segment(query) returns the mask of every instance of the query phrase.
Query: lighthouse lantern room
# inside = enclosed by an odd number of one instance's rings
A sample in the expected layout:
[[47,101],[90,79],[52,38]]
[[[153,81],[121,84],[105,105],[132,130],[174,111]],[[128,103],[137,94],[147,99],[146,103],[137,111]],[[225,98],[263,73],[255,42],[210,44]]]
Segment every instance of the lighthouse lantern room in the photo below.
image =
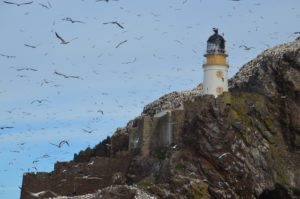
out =
[[213,28],[214,33],[207,41],[207,47],[206,54],[203,56],[207,58],[206,59],[205,63],[203,65],[204,74],[203,85],[203,94],[213,95],[216,97],[224,92],[228,91],[228,79],[227,74],[229,66],[226,60],[227,55],[226,53],[225,44],[225,40],[222,36],[218,34],[218,30],[217,28]]

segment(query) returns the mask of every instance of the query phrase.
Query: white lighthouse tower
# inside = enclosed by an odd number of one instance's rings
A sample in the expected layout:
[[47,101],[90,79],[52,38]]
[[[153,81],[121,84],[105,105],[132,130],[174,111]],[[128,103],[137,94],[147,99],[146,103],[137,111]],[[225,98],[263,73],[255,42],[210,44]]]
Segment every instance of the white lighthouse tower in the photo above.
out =
[[228,78],[227,74],[229,66],[226,60],[227,54],[226,55],[225,44],[225,40],[222,36],[218,34],[218,30],[217,28],[213,28],[214,33],[207,41],[207,50],[205,55],[206,59],[205,63],[203,65],[204,74],[203,85],[203,94],[213,95],[216,97],[224,92],[228,91]]

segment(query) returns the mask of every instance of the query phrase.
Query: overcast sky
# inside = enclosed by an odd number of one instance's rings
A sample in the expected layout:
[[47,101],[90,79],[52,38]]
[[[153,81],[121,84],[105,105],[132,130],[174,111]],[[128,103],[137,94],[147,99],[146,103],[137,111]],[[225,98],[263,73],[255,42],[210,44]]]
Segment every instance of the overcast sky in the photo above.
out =
[[[223,33],[227,43],[228,59],[230,65],[229,76],[233,76],[241,66],[255,57],[264,50],[275,45],[293,40],[298,36],[293,33],[300,30],[300,0],[242,0],[238,1],[224,0],[139,0],[100,1],[90,0],[65,0],[49,1],[45,0],[19,6],[0,2],[0,23],[1,27],[0,48],[0,127],[14,127],[0,129],[0,198],[18,198],[22,181],[22,173],[29,171],[52,171],[54,162],[73,159],[73,154],[89,146],[93,146],[115,131],[117,127],[125,126],[128,121],[141,113],[144,106],[162,95],[170,92],[191,89],[201,83],[203,78],[202,66],[207,39],[212,33],[212,27],[219,27],[219,33]],[[62,140],[67,140],[71,145],[59,148],[49,143],[57,144]],[[60,40],[55,35],[55,31],[59,34],[68,44],[60,44]],[[119,22],[123,29],[115,24],[103,24],[112,21]],[[239,45],[254,47],[247,51]],[[70,18],[79,22],[72,23],[65,18]],[[28,1],[10,0],[19,3]],[[74,76],[66,78],[60,74]],[[83,130],[93,130],[89,134]]]

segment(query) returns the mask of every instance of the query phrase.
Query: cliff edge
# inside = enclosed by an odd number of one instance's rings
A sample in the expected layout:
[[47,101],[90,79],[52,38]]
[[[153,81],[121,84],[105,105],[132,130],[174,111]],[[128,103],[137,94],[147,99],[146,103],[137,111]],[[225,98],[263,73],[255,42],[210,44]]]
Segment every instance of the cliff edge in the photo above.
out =
[[230,80],[230,91],[216,98],[212,96],[201,96],[201,85],[190,91],[170,93],[146,106],[142,114],[128,123],[126,127],[118,129],[114,134],[101,142],[93,148],[89,148],[74,155],[74,159],[69,162],[57,162],[54,171],[47,173],[24,173],[21,194],[22,199],[34,198],[33,193],[44,191],[42,198],[66,198],[81,199],[86,198],[93,199],[126,198],[130,199],[147,198],[187,199],[230,198],[257,198],[262,199],[277,198],[300,199],[300,39],[294,41],[266,50],[256,58],[243,66],[239,72]]

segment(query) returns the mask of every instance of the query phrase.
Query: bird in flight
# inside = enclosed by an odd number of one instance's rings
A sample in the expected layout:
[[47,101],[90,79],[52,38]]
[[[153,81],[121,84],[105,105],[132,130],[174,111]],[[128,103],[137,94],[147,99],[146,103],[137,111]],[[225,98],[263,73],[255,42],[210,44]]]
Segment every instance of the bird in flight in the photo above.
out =
[[80,77],[79,76],[75,76],[67,75],[60,73],[56,71],[53,73],[60,76],[63,76],[65,78],[75,78],[80,79]]
[[46,99],[37,100],[39,99],[35,100],[34,100],[30,103],[32,104],[36,102],[40,104],[45,101],[49,101]]
[[68,44],[70,42],[66,42],[61,36],[60,37],[56,31],[55,33],[56,37],[61,40],[61,44]]
[[245,45],[240,45],[239,48],[242,48],[243,46],[244,50],[248,50],[247,51],[255,48],[253,47],[249,47]]
[[[105,2],[109,2],[109,0],[96,0],[96,2],[105,1]],[[118,0],[112,0],[115,1],[120,1]]]
[[41,191],[36,193],[27,191],[31,197],[37,198],[41,198],[43,196],[47,193],[49,193],[53,195],[54,196],[59,196],[57,194],[52,191],[48,190],[44,191]]
[[128,64],[136,62],[137,58],[136,60],[136,56],[132,61],[123,62],[122,64]]
[[140,40],[144,38],[144,36],[139,36],[141,37],[137,37],[134,39],[139,40]]
[[76,39],[77,39],[77,37],[69,41],[65,41],[60,35],[59,36],[57,32],[55,32],[56,37],[61,41],[61,44],[67,44]]
[[85,22],[77,20],[73,20],[72,18],[67,17],[62,19],[64,21],[68,21],[72,23],[85,23]]
[[117,44],[115,48],[117,48],[121,46],[123,44],[127,42],[127,40],[125,40]]
[[23,70],[30,71],[34,71],[35,72],[39,70],[32,68],[18,68],[20,69],[16,69],[16,71],[25,71]]
[[103,111],[99,109],[97,112],[97,113],[101,113],[103,116],[104,112]]
[[10,152],[16,153],[20,153],[20,151],[16,150],[10,150]]
[[0,57],[1,56],[5,57],[9,59],[10,58],[15,58],[16,56],[7,55],[3,54],[0,53]]
[[69,146],[70,146],[68,142],[69,141],[63,140],[58,144],[50,143],[51,144],[59,148],[60,148],[65,144]]
[[181,41],[177,40],[174,41],[180,44],[183,45],[184,45]]
[[94,132],[96,130],[92,130],[82,129],[82,131],[83,131],[90,134]]
[[110,24],[114,24],[118,26],[119,28],[124,29],[124,28],[120,23],[116,21],[111,21],[113,22],[108,22],[102,23],[105,25]]
[[40,3],[38,4],[41,6],[48,9],[52,8],[51,4],[49,3],[51,2],[47,2],[48,4],[48,5]]
[[0,130],[9,129],[11,129],[15,127],[7,126],[3,126],[5,127],[0,127]]
[[32,1],[30,2],[18,3],[6,1],[3,1],[4,3],[18,6],[31,4],[34,2]]
[[35,45],[24,44],[24,46],[32,48],[36,48],[40,45],[33,46]]

